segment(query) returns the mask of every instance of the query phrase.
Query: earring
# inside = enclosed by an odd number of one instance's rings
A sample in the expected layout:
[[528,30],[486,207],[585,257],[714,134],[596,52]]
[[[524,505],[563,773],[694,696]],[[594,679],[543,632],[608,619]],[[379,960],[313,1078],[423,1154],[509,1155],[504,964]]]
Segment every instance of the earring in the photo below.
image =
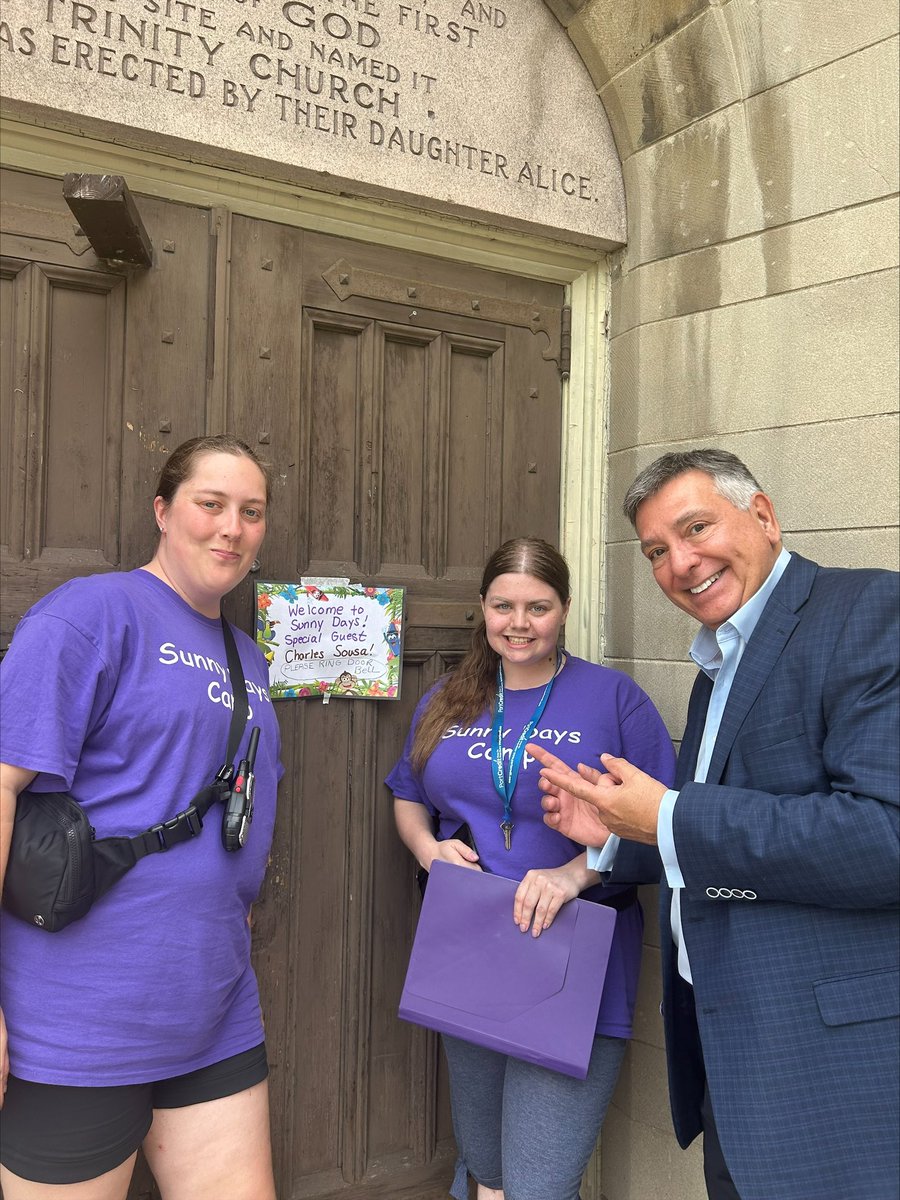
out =
[[261,568],[261,564],[258,559],[254,559],[249,569],[250,573],[258,573]]

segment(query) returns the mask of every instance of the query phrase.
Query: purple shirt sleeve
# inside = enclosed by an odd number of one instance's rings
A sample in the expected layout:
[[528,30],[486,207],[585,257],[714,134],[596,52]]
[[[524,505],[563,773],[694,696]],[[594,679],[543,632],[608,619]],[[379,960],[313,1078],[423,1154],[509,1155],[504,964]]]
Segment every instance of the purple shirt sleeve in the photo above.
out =
[[[0,731],[0,761],[45,774],[38,790],[66,790],[72,786],[87,731],[99,722],[113,692],[109,669],[98,649],[83,631],[55,614],[39,612],[25,617],[19,625],[2,667],[2,695],[6,715]],[[53,688],[37,689],[29,685],[34,663],[39,661],[41,674],[54,682]]]

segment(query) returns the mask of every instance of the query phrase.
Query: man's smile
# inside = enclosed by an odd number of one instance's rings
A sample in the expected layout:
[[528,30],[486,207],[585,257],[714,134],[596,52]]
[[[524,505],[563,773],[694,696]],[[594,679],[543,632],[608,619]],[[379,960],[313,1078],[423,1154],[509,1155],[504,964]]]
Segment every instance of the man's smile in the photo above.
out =
[[724,569],[723,568],[700,584],[694,587],[688,589],[692,595],[699,595],[705,591],[714,583],[719,579]]

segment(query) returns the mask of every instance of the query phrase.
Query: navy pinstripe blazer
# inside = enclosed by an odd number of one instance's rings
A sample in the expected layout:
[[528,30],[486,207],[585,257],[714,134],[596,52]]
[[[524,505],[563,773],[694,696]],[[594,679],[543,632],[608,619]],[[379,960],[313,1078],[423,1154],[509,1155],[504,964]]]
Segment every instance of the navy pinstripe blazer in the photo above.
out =
[[[678,766],[674,837],[686,885],[682,895],[682,923],[694,981],[693,996],[678,975],[669,922],[670,890],[661,887],[664,1011],[672,1111],[677,1137],[684,1147],[699,1133],[704,1066],[723,1150],[742,1200],[896,1200],[900,1193],[900,1123],[898,1017],[900,1013],[900,744],[898,680],[900,576],[887,571],[830,569],[793,555],[744,652],[725,709],[705,784],[691,783],[712,685],[702,672],[695,682]],[[642,849],[623,842],[611,878],[617,883],[641,875]]]

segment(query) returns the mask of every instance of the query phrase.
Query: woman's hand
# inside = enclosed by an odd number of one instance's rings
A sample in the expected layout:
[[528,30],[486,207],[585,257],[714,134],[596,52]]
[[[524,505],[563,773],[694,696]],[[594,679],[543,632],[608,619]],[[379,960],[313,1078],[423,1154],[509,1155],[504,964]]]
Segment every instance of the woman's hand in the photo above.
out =
[[526,874],[518,887],[514,901],[514,921],[522,932],[527,932],[530,926],[533,937],[538,937],[543,930],[549,927],[564,904],[575,898],[588,887],[600,882],[600,874],[586,867],[586,854],[581,854],[569,863],[557,868],[533,869]]
[[[478,863],[478,854],[464,842],[458,839],[448,839],[434,842],[434,852],[430,862],[438,859],[460,866],[481,871],[481,867]],[[431,862],[426,869],[431,870]]]
[[480,870],[477,853],[459,839],[437,840],[434,835],[431,816],[422,804],[395,797],[394,804],[395,821],[401,839],[424,870],[430,870],[431,864],[436,858],[458,865]]

